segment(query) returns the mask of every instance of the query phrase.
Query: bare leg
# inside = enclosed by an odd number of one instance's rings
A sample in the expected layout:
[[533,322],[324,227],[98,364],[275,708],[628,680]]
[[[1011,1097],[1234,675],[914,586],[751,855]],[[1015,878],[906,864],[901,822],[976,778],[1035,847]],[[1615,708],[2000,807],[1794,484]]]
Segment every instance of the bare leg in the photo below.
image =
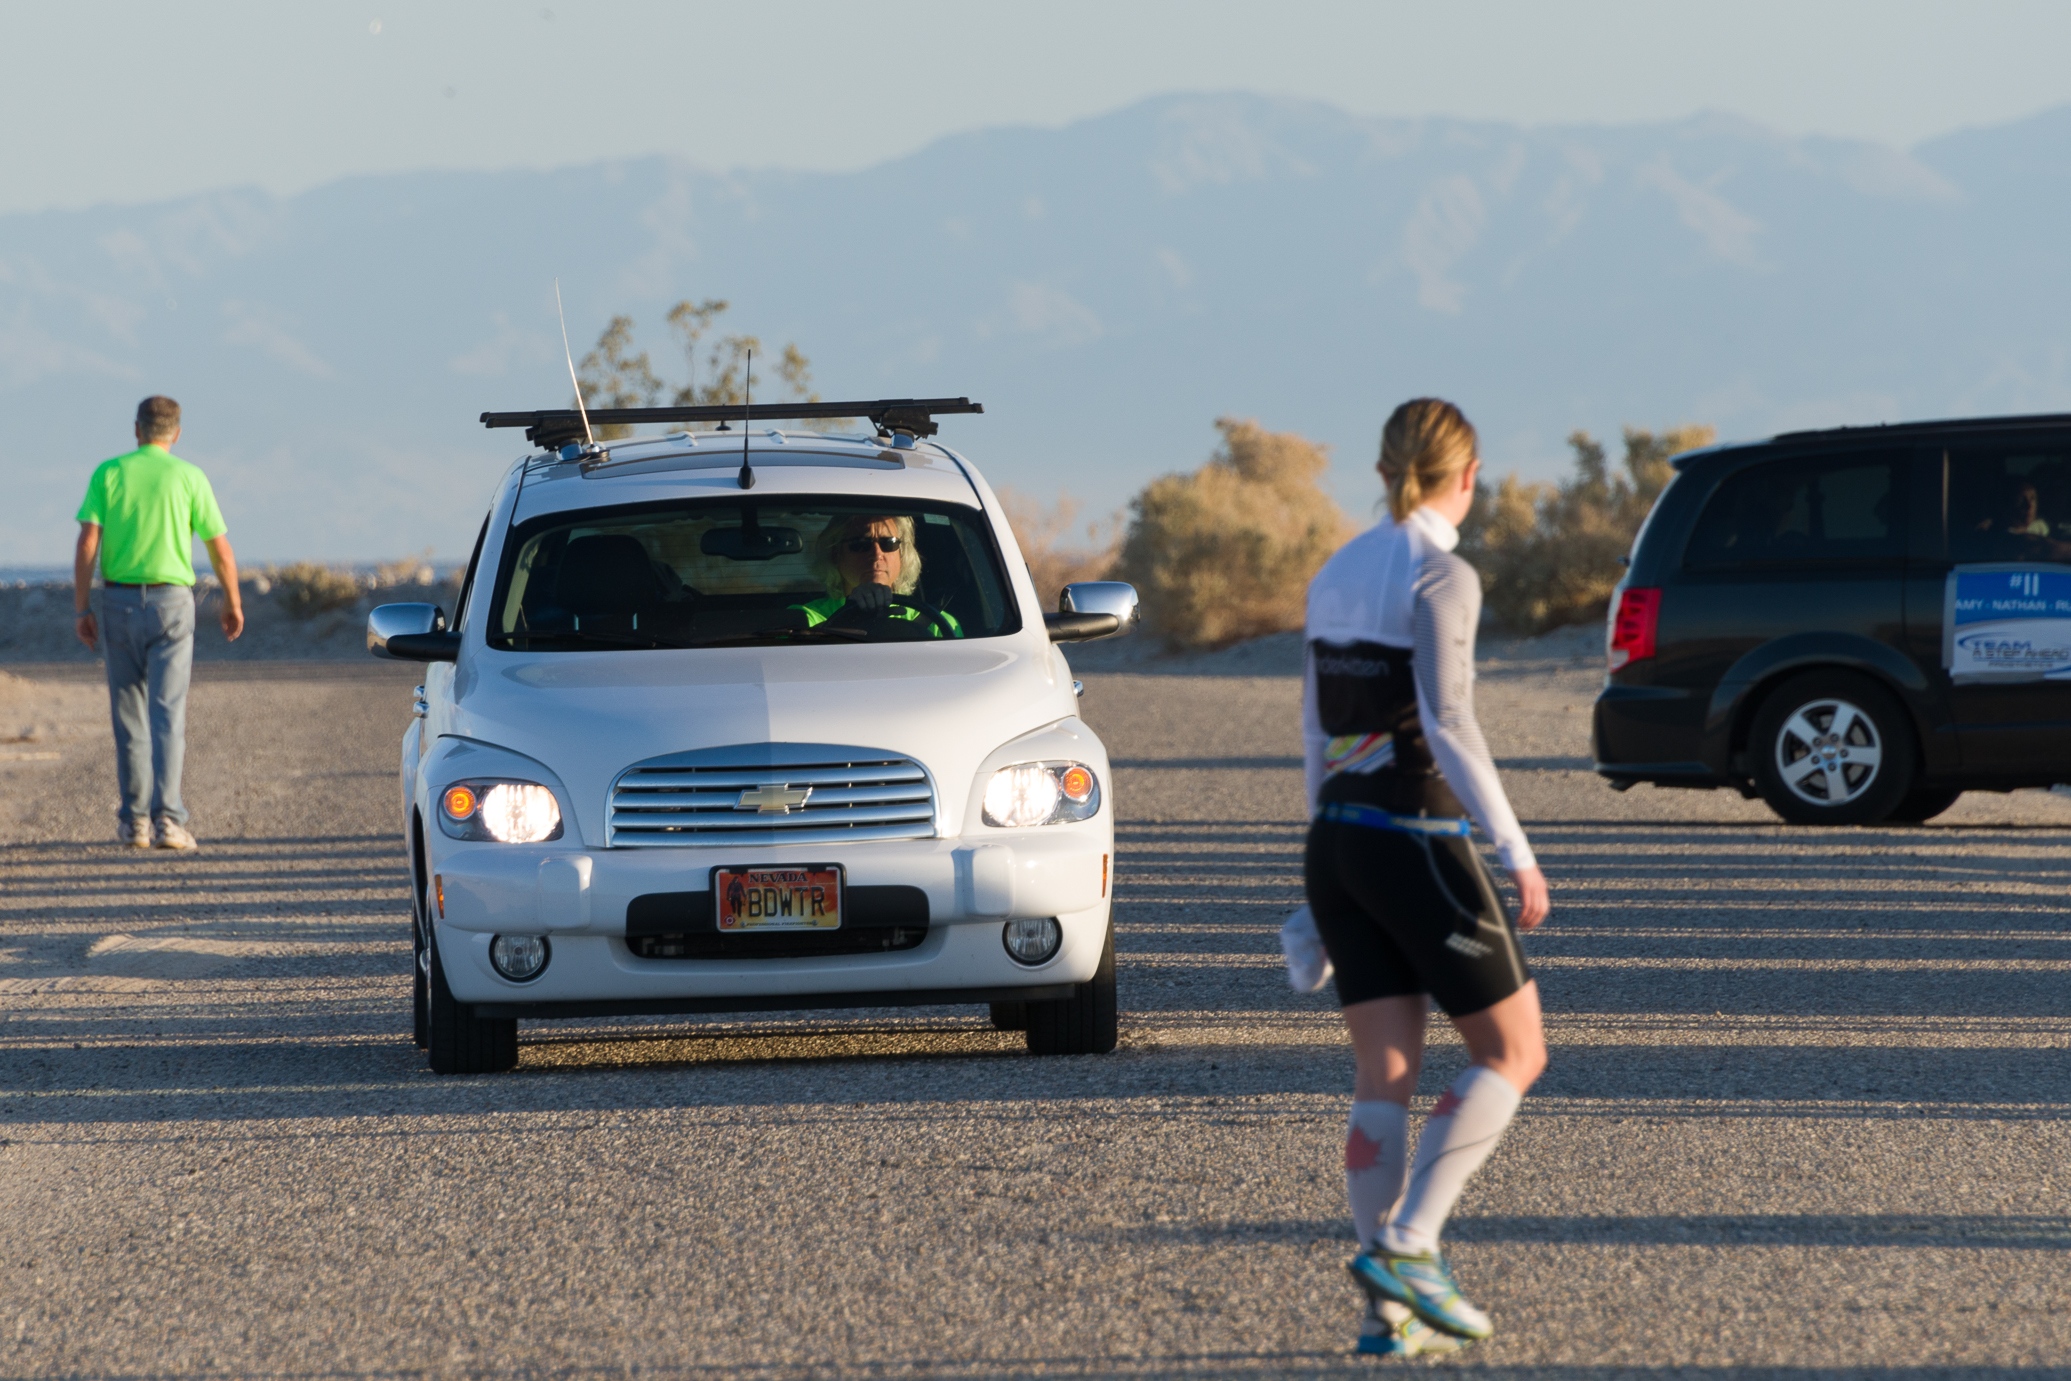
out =
[[1420,1072],[1429,1000],[1420,994],[1369,1000],[1342,1009],[1355,1052],[1356,1070],[1354,1097],[1356,1101],[1384,1101],[1408,1105],[1414,1092]]
[[1471,1063],[1487,1068],[1505,1078],[1520,1094],[1526,1092],[1545,1069],[1547,1061],[1538,991],[1535,980],[1491,1007],[1452,1021],[1468,1047]]

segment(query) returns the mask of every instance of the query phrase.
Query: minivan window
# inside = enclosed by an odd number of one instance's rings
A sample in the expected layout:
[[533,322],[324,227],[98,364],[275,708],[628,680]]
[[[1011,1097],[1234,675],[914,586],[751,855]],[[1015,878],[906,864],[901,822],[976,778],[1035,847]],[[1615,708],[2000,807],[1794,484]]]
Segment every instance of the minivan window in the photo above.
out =
[[1694,530],[1685,557],[1686,567],[1711,568],[1899,558],[1903,553],[1902,489],[1893,460],[1865,461],[1858,457],[1822,463],[1799,458],[1755,466],[1729,477],[1712,496]]
[[2071,440],[2052,437],[2051,442],[1960,446],[1949,451],[1948,532],[1950,557],[1956,562],[2071,561]]
[[[558,513],[526,522],[505,544],[487,636],[489,646],[507,650],[562,651],[972,639],[1018,632],[1020,620],[984,515],[974,508],[909,501],[785,496],[781,498],[689,501]],[[852,606],[847,594],[864,582],[890,587],[889,608]]]

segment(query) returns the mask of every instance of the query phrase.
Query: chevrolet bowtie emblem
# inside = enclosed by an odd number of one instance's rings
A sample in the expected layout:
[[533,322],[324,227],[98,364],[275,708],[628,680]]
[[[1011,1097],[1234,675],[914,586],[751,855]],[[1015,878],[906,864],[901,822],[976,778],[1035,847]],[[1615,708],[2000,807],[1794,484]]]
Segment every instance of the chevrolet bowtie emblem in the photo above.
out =
[[805,804],[812,791],[811,787],[790,787],[782,785],[766,785],[742,791],[735,808],[741,811],[755,811],[763,813],[786,813]]

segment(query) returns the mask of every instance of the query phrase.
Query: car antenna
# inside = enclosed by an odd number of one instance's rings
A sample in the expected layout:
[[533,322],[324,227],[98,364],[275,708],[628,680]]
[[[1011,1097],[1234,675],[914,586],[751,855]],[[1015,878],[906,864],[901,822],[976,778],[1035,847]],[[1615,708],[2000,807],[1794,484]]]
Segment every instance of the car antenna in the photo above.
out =
[[572,351],[569,346],[559,285],[557,277],[554,282],[558,318],[564,345],[564,358],[567,363],[584,429],[586,452],[593,453],[597,450],[594,436],[590,425],[579,379],[572,361]]
[[746,352],[744,396],[743,451],[742,465],[738,478],[739,487],[744,490],[751,489],[755,486],[755,476],[750,463],[748,430],[752,417],[752,349]]

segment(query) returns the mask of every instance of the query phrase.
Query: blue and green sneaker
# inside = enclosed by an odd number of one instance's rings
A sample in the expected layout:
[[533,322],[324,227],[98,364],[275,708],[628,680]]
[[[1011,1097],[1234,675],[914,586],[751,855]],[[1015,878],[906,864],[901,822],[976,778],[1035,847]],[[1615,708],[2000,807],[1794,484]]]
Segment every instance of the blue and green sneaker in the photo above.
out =
[[[1452,1336],[1476,1341],[1488,1338],[1493,1330],[1487,1314],[1467,1301],[1459,1290],[1442,1252],[1399,1254],[1378,1247],[1358,1257],[1383,1270],[1400,1293],[1379,1292],[1408,1306],[1418,1317],[1436,1329]],[[1364,1286],[1367,1277],[1355,1271]],[[1371,1294],[1378,1288],[1368,1285]]]
[[1356,1347],[1359,1355],[1407,1359],[1419,1356],[1454,1354],[1472,1344],[1469,1340],[1438,1331],[1418,1318],[1406,1306],[1369,1298],[1366,1313]]

